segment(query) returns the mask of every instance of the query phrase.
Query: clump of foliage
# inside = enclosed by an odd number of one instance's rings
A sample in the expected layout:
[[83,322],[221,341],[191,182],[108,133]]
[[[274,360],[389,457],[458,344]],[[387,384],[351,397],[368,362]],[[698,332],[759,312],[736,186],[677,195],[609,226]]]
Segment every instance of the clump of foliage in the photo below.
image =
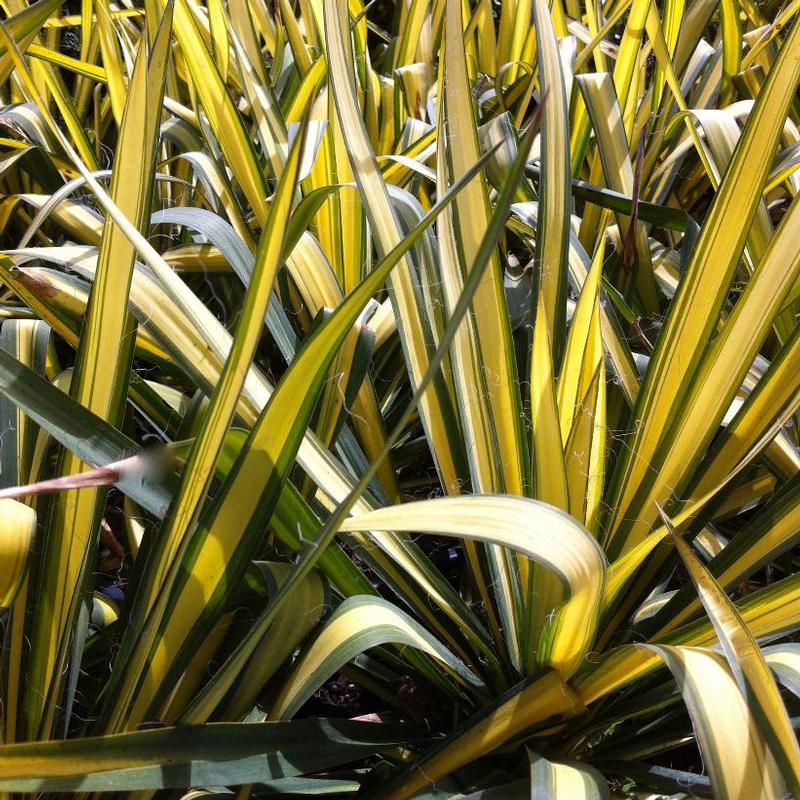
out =
[[0,795],[119,792],[139,796],[439,798],[600,798],[659,794],[737,798],[800,797],[800,752],[794,732],[800,683],[800,571],[795,550],[800,523],[800,325],[800,104],[800,5],[724,0],[551,0],[415,0],[375,4],[352,0],[143,0],[145,4],[4,0],[0,38],[0,284]]

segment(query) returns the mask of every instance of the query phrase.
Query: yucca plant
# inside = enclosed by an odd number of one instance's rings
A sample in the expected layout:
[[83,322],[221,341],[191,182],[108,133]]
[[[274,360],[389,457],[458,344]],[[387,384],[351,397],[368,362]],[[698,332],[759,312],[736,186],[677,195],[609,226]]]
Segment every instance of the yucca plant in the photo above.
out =
[[800,104],[800,4],[666,0],[552,0],[362,2],[358,0],[145,0],[145,4],[0,0],[0,208],[3,228],[0,267],[0,795],[124,792],[133,797],[174,796],[427,798],[800,797],[800,751],[794,731],[800,688],[800,571],[794,550],[800,530],[800,325]]

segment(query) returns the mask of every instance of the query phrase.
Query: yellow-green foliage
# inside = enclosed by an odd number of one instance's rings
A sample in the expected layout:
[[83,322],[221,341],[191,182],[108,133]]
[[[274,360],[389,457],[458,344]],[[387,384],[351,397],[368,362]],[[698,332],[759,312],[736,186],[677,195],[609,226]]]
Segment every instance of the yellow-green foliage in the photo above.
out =
[[[0,0],[0,523],[0,798],[67,792],[185,797],[234,792],[241,797],[320,796],[371,800],[708,796],[731,800],[800,796],[800,752],[793,728],[800,688],[800,575],[795,548],[800,522],[800,245],[800,41],[799,4],[666,0],[397,0],[144,0],[144,4]],[[326,701],[343,681],[357,700]]]

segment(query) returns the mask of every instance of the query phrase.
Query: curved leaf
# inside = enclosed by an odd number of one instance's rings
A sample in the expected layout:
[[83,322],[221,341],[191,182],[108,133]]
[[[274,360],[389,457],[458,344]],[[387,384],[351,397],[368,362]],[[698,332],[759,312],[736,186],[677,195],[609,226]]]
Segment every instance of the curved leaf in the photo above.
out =
[[273,704],[270,716],[284,719],[291,718],[305,701],[330,677],[342,666],[360,653],[383,644],[407,645],[424,651],[447,667],[461,680],[479,686],[483,683],[458,659],[407,614],[381,597],[349,597],[336,611],[301,658]]
[[539,660],[555,668],[566,679],[580,666],[593,639],[605,574],[604,556],[594,539],[580,524],[559,509],[537,501],[501,495],[482,495],[438,499],[384,508],[344,520],[342,530],[424,531],[491,543],[514,549],[550,569],[563,581],[566,598],[543,634],[539,644]]

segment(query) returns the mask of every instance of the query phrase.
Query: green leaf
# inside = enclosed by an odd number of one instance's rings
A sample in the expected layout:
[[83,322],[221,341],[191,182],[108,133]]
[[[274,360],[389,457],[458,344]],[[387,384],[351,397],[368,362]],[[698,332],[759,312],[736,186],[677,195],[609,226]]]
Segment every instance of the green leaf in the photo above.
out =
[[198,726],[188,726],[65,741],[37,742],[0,747],[0,790],[19,792],[42,792],[129,791],[247,784],[312,773],[360,760],[376,752],[420,738],[416,732],[406,727],[339,720],[312,719],[277,723],[223,723]]

